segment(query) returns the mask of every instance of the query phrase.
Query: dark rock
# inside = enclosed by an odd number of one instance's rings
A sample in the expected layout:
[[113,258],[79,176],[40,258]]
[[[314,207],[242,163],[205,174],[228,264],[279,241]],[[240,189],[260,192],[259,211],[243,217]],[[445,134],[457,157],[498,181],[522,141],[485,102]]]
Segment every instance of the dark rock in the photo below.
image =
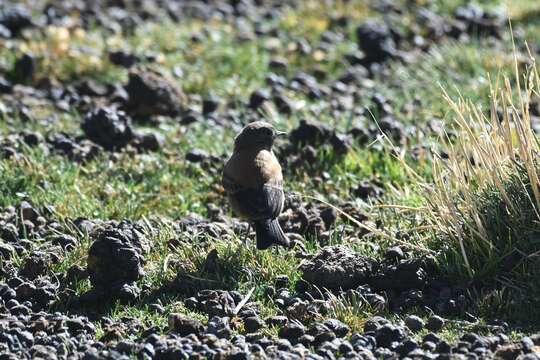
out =
[[63,234],[61,235],[56,235],[51,238],[51,242],[53,245],[60,246],[62,249],[67,250],[71,250],[77,245],[77,241],[76,238],[70,235]]
[[202,270],[209,273],[216,273],[219,271],[218,264],[218,253],[216,249],[212,249],[207,255],[202,267]]
[[289,284],[289,277],[286,275],[277,275],[275,278],[275,284],[276,288],[280,289],[281,288],[287,288]]
[[423,25],[426,30],[425,37],[431,40],[437,40],[441,38],[447,34],[450,30],[450,26],[443,17],[433,12],[426,8],[422,7],[418,9],[417,16],[418,22]]
[[524,347],[522,343],[512,343],[504,345],[501,346],[495,351],[494,356],[495,359],[507,360],[516,359],[520,356],[524,354]]
[[207,153],[202,150],[196,149],[194,149],[189,151],[186,155],[186,160],[190,162],[197,163],[207,160],[209,156]]
[[330,246],[324,248],[316,254],[311,259],[303,261],[299,267],[303,274],[303,279],[321,288],[334,289],[350,289],[367,282],[372,272],[372,264],[370,259],[358,254],[343,246]]
[[19,210],[21,215],[21,219],[24,221],[26,220],[31,222],[35,224],[39,216],[39,212],[28,202],[26,201],[22,201],[19,206]]
[[115,51],[109,52],[109,61],[114,64],[120,66],[127,68],[129,68],[136,64],[136,63],[140,62],[140,58],[137,56],[133,54],[124,52],[125,51],[119,50]]
[[386,324],[381,327],[375,331],[375,337],[377,342],[377,346],[387,348],[394,349],[401,342],[405,339],[406,335],[404,329],[400,327],[390,324]]
[[178,314],[169,314],[169,328],[173,331],[177,333],[181,336],[186,336],[190,334],[194,334],[199,337],[204,331],[204,326],[199,320],[189,318],[185,316]]
[[419,331],[423,328],[425,324],[423,320],[419,317],[414,315],[409,315],[405,320],[405,324],[410,330],[415,332]]
[[288,66],[287,60],[283,58],[274,58],[269,61],[268,66],[270,70],[278,72],[281,71],[286,71],[286,70]]
[[232,295],[232,292],[225,291],[221,290],[202,290],[197,294],[197,298],[199,306],[199,310],[203,311],[211,316],[216,316],[221,317],[226,316],[230,316],[234,315],[234,310],[236,306],[236,302]]
[[427,281],[427,274],[423,267],[422,261],[413,260],[409,261],[403,261],[396,265],[390,265],[381,267],[373,277],[371,283],[375,288],[385,290],[392,289],[400,291],[412,289],[422,289],[425,285]]
[[409,354],[411,354],[411,352],[419,350],[419,346],[417,342],[412,339],[407,339],[404,341],[397,347],[396,352],[398,352],[403,357]]
[[324,343],[333,341],[336,337],[335,333],[331,331],[325,331],[319,333],[315,336],[314,337],[313,343],[316,345],[324,344]]
[[30,11],[22,4],[10,6],[5,5],[7,6],[0,11],[0,25],[8,29],[12,36],[18,36],[22,30],[26,28],[31,27],[33,24]]
[[0,298],[7,302],[12,299],[15,299],[16,295],[17,297],[15,290],[10,287],[9,285],[2,283],[0,283]]
[[381,118],[378,122],[379,127],[382,132],[393,140],[399,142],[404,138],[405,134],[405,130],[403,124],[392,116],[388,115]]
[[451,347],[449,343],[443,340],[444,341],[440,341],[436,346],[436,352],[443,354],[447,354],[451,352]]
[[390,322],[390,321],[380,316],[375,316],[365,322],[364,327],[364,331],[367,332],[373,332],[379,329],[383,326],[391,323]]
[[8,159],[13,158],[18,156],[17,149],[16,151],[13,147],[7,146],[0,146],[0,158],[4,159]]
[[437,332],[437,331],[441,330],[445,323],[444,319],[436,315],[432,315],[434,316],[429,317],[426,325],[427,326],[425,327],[431,331]]
[[15,248],[11,245],[3,242],[0,242],[0,258],[4,259],[5,260],[9,260],[16,252]]
[[257,109],[261,107],[265,102],[270,101],[270,95],[267,91],[260,89],[258,89],[253,92],[250,96],[249,101],[249,107],[253,109]]
[[351,146],[351,139],[349,135],[343,134],[334,133],[330,139],[330,145],[331,143],[333,149],[336,154],[344,154],[348,152]]
[[131,124],[131,120],[122,112],[106,107],[95,109],[86,115],[82,123],[81,127],[87,138],[109,150],[117,150],[124,147],[133,140],[134,136]]
[[74,264],[69,268],[68,269],[66,275],[66,279],[68,282],[72,282],[84,279],[89,276],[85,268],[79,265]]
[[77,84],[76,88],[79,95],[84,95],[93,97],[102,96],[106,96],[108,92],[107,86],[106,86],[95,81],[90,79],[86,79]]
[[299,343],[305,346],[305,347],[309,347],[310,346],[314,343],[315,339],[312,335],[304,334],[297,339],[298,343]]
[[202,107],[202,111],[203,115],[207,115],[213,113],[217,110],[218,110],[220,104],[220,100],[219,99],[214,97],[209,97],[211,98],[206,98],[203,100]]
[[393,246],[387,250],[385,254],[385,258],[391,261],[398,261],[403,259],[404,257],[404,253],[400,246]]
[[6,79],[2,76],[0,76],[0,94],[8,94],[12,92],[13,91],[13,87],[11,83]]
[[294,321],[287,324],[279,329],[279,337],[284,338],[289,340],[293,340],[297,339],[303,335],[305,334],[305,330],[304,326],[300,323],[296,321]]
[[119,300],[123,304],[130,304],[137,300],[141,293],[141,289],[134,283],[125,283],[118,287],[112,289],[111,295],[115,298]]
[[339,320],[335,319],[328,319],[323,322],[323,324],[336,334],[339,337],[344,337],[348,334],[350,330],[349,326],[348,326]]
[[331,229],[329,228],[334,225],[337,219],[337,211],[332,207],[325,207],[320,211],[320,215],[325,225],[326,230],[327,229]]
[[16,60],[14,66],[13,71],[13,75],[18,81],[23,82],[29,81],[33,79],[36,65],[34,57],[30,54],[26,53]]
[[43,275],[47,272],[50,265],[51,265],[51,261],[50,257],[41,252],[33,252],[31,256],[27,258],[21,270],[21,275],[29,279],[34,279],[41,275]]
[[186,107],[186,98],[182,91],[170,80],[156,72],[137,70],[129,72],[129,80],[126,88],[129,98],[126,108],[129,113],[139,117],[151,116],[155,115],[176,116]]
[[258,331],[263,327],[264,327],[265,323],[263,320],[256,316],[252,316],[244,319],[244,326],[246,331],[250,333],[253,333]]
[[272,316],[265,319],[265,321],[268,326],[272,326],[283,327],[288,323],[288,319],[286,316],[282,316],[276,315],[278,316]]
[[216,335],[219,338],[230,338],[232,332],[231,331],[229,323],[229,317],[224,317],[214,316],[209,320],[207,329],[208,333]]
[[94,287],[111,287],[118,286],[138,280],[143,275],[142,264],[142,241],[143,236],[141,231],[124,222],[118,227],[111,227],[100,230],[93,236],[94,240],[88,252],[87,267],[91,282]]
[[376,20],[367,20],[356,29],[357,40],[360,48],[363,52],[365,56],[365,60],[368,64],[373,62],[378,63],[394,57],[397,55],[396,44],[389,29],[388,25],[383,22]]
[[133,145],[141,151],[157,151],[161,149],[165,141],[164,136],[159,133],[152,131],[147,131],[143,132],[140,132],[136,134],[135,140]]
[[43,142],[43,137],[40,133],[28,131],[23,131],[22,133],[21,131],[21,136],[24,143],[29,146],[36,146]]
[[423,342],[422,346],[422,350],[423,349],[430,352],[435,352],[437,345],[435,343],[428,341],[427,342]]
[[276,94],[273,98],[274,103],[279,113],[287,115],[291,115],[293,108],[292,101],[288,99],[285,95],[281,94]]
[[302,145],[306,144],[311,145],[318,145],[324,142],[329,140],[332,135],[331,129],[325,125],[314,121],[301,120],[299,125],[290,134],[290,138],[291,142],[295,145]]
[[499,39],[501,36],[502,25],[503,21],[497,16],[484,11],[481,7],[473,3],[467,3],[464,5],[460,6],[455,10],[454,15],[456,19],[465,23],[466,25],[466,30],[468,34],[476,36],[492,36]]
[[422,341],[425,342],[429,341],[437,344],[438,343],[441,341],[440,337],[435,334],[431,332],[424,336]]

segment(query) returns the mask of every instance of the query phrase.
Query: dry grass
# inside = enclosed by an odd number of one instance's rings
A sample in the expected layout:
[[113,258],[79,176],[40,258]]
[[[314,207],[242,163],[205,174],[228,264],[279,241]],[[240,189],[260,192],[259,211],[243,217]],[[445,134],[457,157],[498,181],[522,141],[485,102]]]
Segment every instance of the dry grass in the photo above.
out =
[[539,145],[538,140],[531,127],[531,116],[529,109],[532,99],[539,96],[540,80],[538,69],[531,58],[532,65],[528,67],[524,74],[519,74],[516,60],[514,84],[507,76],[497,80],[491,89],[490,110],[488,115],[478,106],[462,98],[455,101],[444,91],[444,96],[452,111],[457,136],[450,141],[448,135],[444,142],[446,157],[437,156],[433,162],[434,183],[427,186],[427,217],[435,230],[449,267],[453,267],[461,276],[513,281],[531,273],[540,249],[540,170],[538,162]]

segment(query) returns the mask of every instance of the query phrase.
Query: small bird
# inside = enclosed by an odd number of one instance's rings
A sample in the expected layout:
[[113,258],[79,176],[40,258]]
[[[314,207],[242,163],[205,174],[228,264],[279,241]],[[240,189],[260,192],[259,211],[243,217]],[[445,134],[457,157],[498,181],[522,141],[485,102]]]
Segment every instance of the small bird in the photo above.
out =
[[241,217],[254,224],[258,249],[266,249],[275,244],[288,247],[290,242],[281,228],[277,218],[283,209],[284,203],[283,181],[282,170],[280,165],[272,150],[275,138],[286,133],[275,130],[271,124],[263,121],[256,121],[245,126],[235,139],[233,154],[226,163],[223,171],[222,184],[228,196],[229,201],[234,211]]

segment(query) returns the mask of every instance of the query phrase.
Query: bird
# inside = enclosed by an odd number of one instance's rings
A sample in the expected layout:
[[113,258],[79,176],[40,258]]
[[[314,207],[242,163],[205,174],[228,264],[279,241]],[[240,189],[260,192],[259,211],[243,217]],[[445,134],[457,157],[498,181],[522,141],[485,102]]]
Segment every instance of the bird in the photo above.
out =
[[222,176],[222,184],[231,206],[236,214],[255,226],[257,249],[262,250],[267,249],[274,245],[289,247],[290,243],[282,229],[277,218],[284,208],[284,198],[282,169],[272,149],[276,137],[287,133],[275,129],[270,123],[263,121],[255,121],[246,125],[235,138],[233,153],[225,164]]

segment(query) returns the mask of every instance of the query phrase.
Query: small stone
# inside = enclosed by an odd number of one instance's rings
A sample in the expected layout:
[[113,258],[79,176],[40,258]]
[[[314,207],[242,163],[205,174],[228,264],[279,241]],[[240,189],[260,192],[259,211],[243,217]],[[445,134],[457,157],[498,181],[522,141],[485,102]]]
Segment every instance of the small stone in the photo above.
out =
[[134,146],[138,149],[142,151],[157,151],[161,149],[165,141],[165,137],[161,134],[154,131],[146,131],[144,132],[139,132],[135,137],[135,142]]
[[332,135],[332,132],[330,128],[324,124],[313,121],[301,120],[297,128],[293,129],[290,134],[290,138],[292,143],[297,146],[300,145],[311,145],[315,146],[329,140]]
[[85,117],[81,127],[86,136],[92,141],[108,150],[117,150],[124,147],[133,140],[134,134],[131,125],[131,120],[122,112],[106,107],[102,107],[88,113]]
[[436,332],[441,330],[443,327],[445,323],[444,319],[436,315],[432,315],[434,316],[429,317],[427,322],[426,327],[428,330]]
[[186,159],[188,162],[197,163],[201,162],[209,158],[208,154],[202,150],[198,149],[193,149],[186,154]]
[[263,320],[256,316],[252,316],[244,319],[244,324],[245,330],[249,333],[253,333],[258,331],[263,327],[264,327],[265,323]]
[[284,338],[290,340],[298,339],[301,336],[305,334],[305,329],[303,325],[298,322],[291,322],[279,329],[279,337]]
[[423,320],[419,317],[414,315],[410,315],[412,316],[408,316],[405,320],[405,324],[410,330],[415,332],[419,331],[423,328],[425,324]]
[[202,334],[204,330],[203,324],[199,320],[189,318],[179,314],[174,313],[169,315],[169,328],[173,331],[177,333],[181,336],[186,336],[190,334],[194,334],[198,336]]
[[131,67],[140,61],[139,57],[133,54],[125,52],[121,50],[117,50],[119,51],[112,51],[108,54],[110,62],[115,65],[120,66],[127,68]]
[[19,207],[20,209],[22,220],[27,220],[33,223],[35,223],[39,217],[39,213],[30,203],[26,201],[22,201]]
[[8,30],[12,36],[18,36],[23,29],[33,26],[30,10],[26,6],[22,4],[13,5],[8,6],[7,2],[0,12],[0,24]]
[[391,261],[396,261],[400,260],[404,258],[404,253],[400,246],[393,246],[387,250],[385,254],[385,258]]
[[202,105],[202,111],[203,115],[207,115],[213,113],[218,109],[220,104],[220,100],[218,98],[214,97],[204,98]]
[[372,264],[369,259],[343,246],[340,245],[336,246],[329,246],[324,248],[317,253],[310,259],[302,262],[299,267],[303,274],[303,279],[321,288],[336,289],[348,289],[353,288],[366,282],[372,270]]
[[447,354],[451,352],[451,347],[449,343],[443,340],[436,345],[436,352],[443,354]]
[[288,319],[286,316],[282,316],[276,315],[278,316],[272,316],[265,319],[265,321],[268,326],[272,326],[283,327],[288,323]]
[[395,343],[399,343],[405,339],[405,332],[403,328],[395,326],[391,324],[385,324],[380,328],[375,331],[375,337],[377,341],[377,345],[380,347],[389,348]]
[[292,101],[288,99],[285,95],[280,94],[273,96],[273,100],[279,113],[287,115],[289,115],[292,113],[293,109]]
[[326,326],[331,330],[339,337],[344,337],[348,334],[350,330],[349,326],[348,326],[339,320],[337,319],[327,319],[322,323]]
[[429,333],[428,333],[423,337],[422,341],[425,342],[429,341],[437,344],[438,343],[441,341],[440,337],[437,335],[431,332]]
[[159,73],[148,70],[136,69],[131,71],[130,70],[128,83],[125,87],[129,97],[126,107],[127,111],[135,116],[140,117],[159,115],[170,116],[176,116],[185,108],[187,100],[180,88],[175,85],[173,81]]
[[51,240],[51,244],[59,246],[63,249],[66,250],[72,250],[77,245],[77,241],[76,238],[70,235],[62,234],[63,235],[58,235],[54,236]]
[[43,142],[43,137],[40,133],[36,132],[28,131],[24,131],[20,133],[22,138],[23,142],[29,146],[36,146]]
[[376,20],[368,19],[356,29],[357,38],[359,45],[365,56],[365,60],[369,63],[374,62],[382,62],[397,55],[396,44],[392,36],[390,29],[386,23]]
[[256,90],[250,95],[249,102],[249,107],[253,109],[257,109],[261,107],[264,103],[270,100],[270,95],[267,91],[259,89],[260,90]]
[[31,54],[25,53],[19,58],[15,62],[13,72],[16,79],[22,82],[30,81],[33,78],[35,70],[35,58]]
[[289,279],[287,275],[277,275],[275,279],[275,284],[276,288],[280,289],[281,288],[286,288],[288,287]]

